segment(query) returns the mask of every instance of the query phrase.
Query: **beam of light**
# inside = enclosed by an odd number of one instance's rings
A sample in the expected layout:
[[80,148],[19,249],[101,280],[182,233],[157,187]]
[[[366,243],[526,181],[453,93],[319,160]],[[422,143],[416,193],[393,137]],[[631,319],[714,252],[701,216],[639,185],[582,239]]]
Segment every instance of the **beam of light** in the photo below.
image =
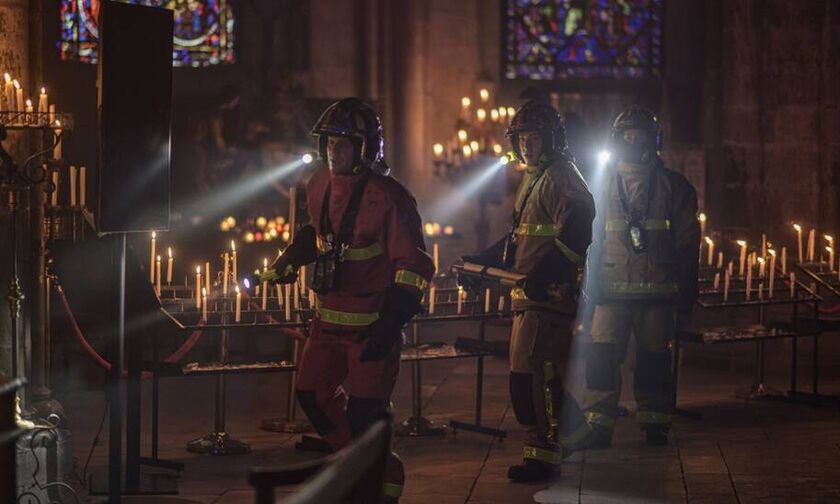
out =
[[611,153],[607,150],[603,149],[597,153],[597,162],[600,169],[607,164],[611,157]]
[[430,206],[429,215],[433,217],[435,221],[449,222],[454,215],[473,199],[478,191],[492,179],[495,174],[510,161],[507,156],[502,156],[490,165],[483,168],[449,192]]
[[300,159],[281,165],[218,190],[202,195],[188,205],[187,213],[207,216],[217,214],[236,206],[274,182],[287,176],[296,170],[304,166],[304,160]]

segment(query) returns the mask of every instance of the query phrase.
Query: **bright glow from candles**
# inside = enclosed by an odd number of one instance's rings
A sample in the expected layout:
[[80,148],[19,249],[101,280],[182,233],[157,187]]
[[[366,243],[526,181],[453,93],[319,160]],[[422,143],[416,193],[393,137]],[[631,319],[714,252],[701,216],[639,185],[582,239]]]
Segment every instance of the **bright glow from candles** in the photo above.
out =
[[236,252],[236,246],[235,241],[231,240],[231,250],[234,252]]
[[477,153],[479,151],[480,147],[479,142],[474,140],[470,142],[470,147],[472,150],[472,151]]
[[435,143],[433,147],[433,151],[434,155],[438,157],[442,156],[444,152],[444,148],[442,144],[438,143]]
[[698,216],[698,220],[701,222],[706,222],[707,218],[705,213],[700,213]]
[[12,81],[10,74],[7,72],[5,72],[4,75],[4,79],[6,83],[8,83]]
[[172,259],[173,256],[172,249],[171,247],[168,247],[168,258]]
[[739,247],[746,247],[746,241],[742,240],[737,240],[736,243],[737,243]]
[[465,145],[464,147],[463,145],[462,151],[465,157],[470,157],[472,154],[472,150],[470,146],[469,145]]
[[465,142],[467,140],[468,136],[467,131],[462,129],[458,130],[457,134],[459,139],[461,142]]
[[481,108],[476,111],[476,115],[479,121],[483,121],[487,118],[487,113],[485,109]]
[[507,114],[507,109],[504,107],[499,107],[498,112],[500,117],[502,118],[506,118]]
[[714,242],[713,241],[710,237],[707,236],[704,238],[707,244],[710,245]]
[[496,121],[498,121],[500,116],[498,110],[496,109],[491,109],[491,113],[490,111],[491,116],[491,120],[495,122]]
[[461,102],[461,104],[463,108],[467,108],[470,107],[471,103],[471,99],[468,97],[462,97]]
[[196,268],[196,274],[200,274],[201,272],[201,268],[202,267],[198,266]]
[[479,92],[480,97],[482,101],[486,101],[485,102],[489,100],[489,93],[488,89],[484,88],[482,88]]
[[156,239],[156,232],[152,232],[152,239]]
[[793,224],[793,228],[798,232],[801,232],[802,229],[800,225],[798,224]]
[[21,87],[21,86],[18,80],[16,79],[13,81],[13,85],[16,90],[20,89]]
[[833,243],[833,238],[831,235],[825,234],[827,235],[824,235],[825,240],[829,242],[829,244]]
[[499,144],[494,144],[493,149],[494,153],[498,155],[501,155],[503,151],[503,147]]
[[508,107],[507,110],[508,116],[512,117],[514,116],[516,112],[514,108],[512,107]]

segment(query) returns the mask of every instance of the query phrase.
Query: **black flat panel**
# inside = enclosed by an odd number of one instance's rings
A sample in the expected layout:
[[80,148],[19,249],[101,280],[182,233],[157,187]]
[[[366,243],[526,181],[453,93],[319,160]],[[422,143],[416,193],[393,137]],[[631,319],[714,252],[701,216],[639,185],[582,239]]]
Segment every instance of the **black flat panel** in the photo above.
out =
[[99,233],[142,232],[168,229],[170,204],[170,164],[173,28],[173,14],[171,10],[104,0],[100,9],[99,106],[100,150],[98,228]]

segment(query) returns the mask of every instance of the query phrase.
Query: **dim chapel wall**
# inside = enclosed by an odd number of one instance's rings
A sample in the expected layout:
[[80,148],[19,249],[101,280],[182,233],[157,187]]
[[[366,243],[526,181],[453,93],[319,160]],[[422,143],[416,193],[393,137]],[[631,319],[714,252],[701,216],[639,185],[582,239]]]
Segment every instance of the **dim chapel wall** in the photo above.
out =
[[[7,70],[27,86],[26,92],[33,92],[35,87],[30,78],[29,43],[29,9],[27,0],[0,0],[0,75]],[[3,298],[0,304],[0,373],[10,375],[11,338],[9,308],[5,296],[8,291],[10,274],[9,268],[11,251],[8,245],[9,227],[8,207],[4,198],[0,207],[0,258],[0,292]],[[20,162],[25,154],[21,134],[10,132],[8,140],[4,141],[4,145],[16,161]],[[20,275],[25,282],[25,271]]]
[[804,226],[838,230],[838,178],[840,171],[840,130],[838,126],[838,92],[840,9],[838,2],[804,2],[740,0],[723,3],[721,58],[720,163],[710,165],[709,185],[716,196],[710,205],[711,217],[719,222],[754,230],[788,230],[791,222],[802,222]]

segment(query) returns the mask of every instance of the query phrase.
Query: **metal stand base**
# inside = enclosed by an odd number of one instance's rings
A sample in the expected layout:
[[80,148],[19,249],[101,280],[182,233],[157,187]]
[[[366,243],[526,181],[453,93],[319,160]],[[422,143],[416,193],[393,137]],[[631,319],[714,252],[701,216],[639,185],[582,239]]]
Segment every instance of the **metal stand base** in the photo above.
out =
[[419,417],[412,416],[404,421],[395,429],[394,434],[398,437],[423,437],[440,436],[445,435],[447,427],[444,425],[437,424],[421,416]]
[[227,433],[221,432],[215,432],[198,439],[192,441],[187,444],[186,449],[192,453],[216,455],[232,455],[249,453],[251,449],[249,444],[233,439]]
[[457,430],[462,430],[482,434],[488,435],[492,437],[503,439],[507,438],[507,432],[503,430],[492,428],[474,424],[457,421],[454,420],[449,422],[453,435],[457,434]]
[[754,384],[747,388],[738,390],[734,393],[736,398],[745,400],[774,399],[786,399],[787,395],[780,391],[772,388],[762,383]]
[[313,427],[307,421],[301,420],[288,420],[284,418],[277,417],[265,419],[261,422],[260,428],[265,431],[285,433],[306,433],[313,432]]

